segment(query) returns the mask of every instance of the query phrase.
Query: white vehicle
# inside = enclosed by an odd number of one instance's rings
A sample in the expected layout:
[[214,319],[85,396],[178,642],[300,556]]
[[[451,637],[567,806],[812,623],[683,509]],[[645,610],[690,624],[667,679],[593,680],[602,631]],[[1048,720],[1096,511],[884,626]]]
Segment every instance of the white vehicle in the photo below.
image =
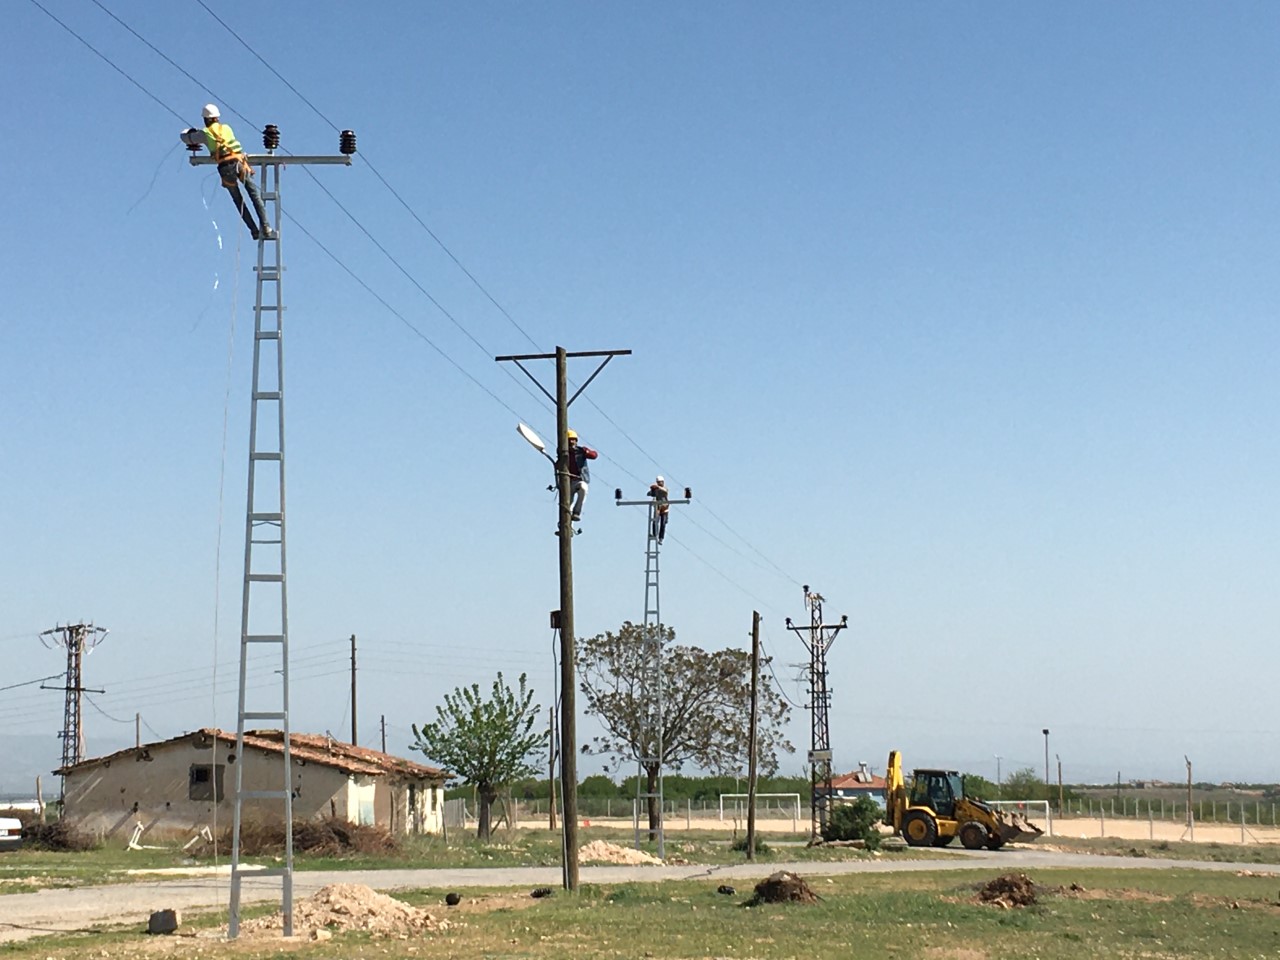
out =
[[18,849],[22,842],[22,828],[21,821],[15,818],[0,818],[0,850]]

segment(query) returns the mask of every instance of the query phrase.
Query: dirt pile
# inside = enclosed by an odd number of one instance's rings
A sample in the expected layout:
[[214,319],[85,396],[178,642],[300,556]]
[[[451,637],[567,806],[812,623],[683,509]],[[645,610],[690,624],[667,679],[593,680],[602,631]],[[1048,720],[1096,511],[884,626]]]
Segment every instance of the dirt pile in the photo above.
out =
[[579,860],[584,861],[632,865],[663,864],[662,860],[643,851],[624,847],[601,840],[595,840],[579,848]]
[[[358,930],[382,937],[405,937],[423,932],[447,930],[451,922],[436,917],[424,910],[411,906],[363,885],[340,883],[324,887],[308,898],[294,903],[294,935],[303,937],[316,930],[341,931]],[[244,922],[241,929],[249,934],[273,932],[282,929],[282,916],[277,914]]]
[[1006,909],[1029,906],[1035,903],[1037,895],[1034,882],[1025,874],[1009,873],[998,877],[979,887],[977,895],[979,902],[991,904]]
[[754,895],[748,903],[755,904],[792,902],[801,903],[816,903],[821,899],[799,875],[785,871],[778,871],[756,885],[754,889]]

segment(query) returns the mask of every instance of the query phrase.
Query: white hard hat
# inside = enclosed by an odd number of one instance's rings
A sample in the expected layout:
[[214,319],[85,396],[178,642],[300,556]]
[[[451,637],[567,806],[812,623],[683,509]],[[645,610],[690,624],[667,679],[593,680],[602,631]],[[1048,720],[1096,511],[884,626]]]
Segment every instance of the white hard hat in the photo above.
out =
[[215,104],[209,103],[203,107],[202,114],[204,119],[218,119],[220,116],[219,108]]
[[664,478],[660,475],[656,477],[656,483],[660,485],[665,483]]

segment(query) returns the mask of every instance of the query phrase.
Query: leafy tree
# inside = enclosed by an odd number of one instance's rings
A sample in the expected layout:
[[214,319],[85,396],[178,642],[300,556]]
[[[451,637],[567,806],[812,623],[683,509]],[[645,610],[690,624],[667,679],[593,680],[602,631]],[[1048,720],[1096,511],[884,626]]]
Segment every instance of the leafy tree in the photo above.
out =
[[[659,763],[664,771],[678,771],[686,761],[720,775],[747,768],[747,734],[750,712],[750,654],[737,648],[709,652],[693,646],[676,646],[674,630],[665,626],[647,627],[626,621],[617,632],[606,632],[580,642],[576,660],[587,712],[597,717],[607,732],[582,747],[584,753],[611,757],[615,767],[657,756],[657,744],[644,738],[653,725],[643,722],[653,707],[644,700],[643,671],[653,644],[662,638],[663,727],[659,762],[645,764],[646,792],[655,793]],[[777,771],[779,751],[795,751],[782,732],[790,707],[771,685],[762,681],[759,686],[758,768],[763,776]],[[656,797],[649,797],[648,812],[651,838],[660,820]]]
[[979,775],[967,773],[962,775],[965,795],[978,800],[995,800],[1001,798],[1001,790],[996,784]]
[[829,815],[822,831],[823,839],[828,841],[841,840],[864,840],[867,849],[874,850],[880,846],[881,834],[877,825],[885,813],[884,809],[870,797],[860,796],[849,802],[842,801],[832,804]]
[[1001,791],[1002,795],[1012,800],[1045,800],[1057,797],[1056,786],[1051,789],[1032,767],[1027,767],[1010,774],[1004,781]]
[[532,703],[533,692],[527,688],[526,674],[520,674],[518,692],[509,689],[499,671],[488,699],[483,698],[478,684],[458,688],[444,697],[444,705],[436,707],[437,720],[412,728],[417,741],[411,746],[475,787],[478,800],[478,838],[488,840],[491,830],[491,809],[501,787],[538,772],[528,761],[529,754],[545,745],[548,734],[546,730],[533,728],[540,717],[540,706]]
[[595,774],[587,777],[581,781],[578,790],[578,795],[583,797],[604,798],[613,798],[619,796],[618,785],[610,778],[602,774]]

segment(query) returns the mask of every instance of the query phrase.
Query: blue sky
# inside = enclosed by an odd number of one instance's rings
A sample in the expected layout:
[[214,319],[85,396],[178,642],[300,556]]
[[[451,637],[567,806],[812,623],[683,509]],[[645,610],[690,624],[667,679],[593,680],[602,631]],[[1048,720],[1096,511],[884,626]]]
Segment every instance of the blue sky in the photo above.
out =
[[[744,645],[757,607],[783,691],[803,704],[793,665],[806,657],[782,621],[806,619],[800,584],[811,583],[850,624],[830,655],[835,766],[883,765],[886,751],[983,773],[1043,766],[1043,726],[1069,780],[1183,776],[1188,754],[1199,778],[1275,780],[1278,583],[1277,246],[1280,10],[1264,3],[900,4],[256,4],[207,2],[333,123],[357,130],[362,159],[315,175],[412,277],[411,283],[300,169],[285,171],[285,223],[290,595],[295,729],[348,731],[346,637],[360,637],[362,742],[385,713],[394,748],[454,685],[528,671],[544,706],[551,698],[550,610],[558,600],[549,469],[514,433],[518,417],[549,436],[555,419],[492,355],[554,348],[635,350],[612,363],[574,408],[573,425],[601,455],[576,556],[579,634],[602,632],[643,614],[643,514],[611,505],[613,487],[638,497],[656,472],[695,489],[663,552],[663,612],[683,643]],[[142,92],[27,0],[10,9],[0,66],[12,142],[0,233],[0,452],[0,648],[13,683],[62,668],[35,636],[56,623],[89,618],[113,631],[87,663],[87,682],[107,689],[85,716],[90,738],[129,737],[135,710],[157,735],[234,722],[255,252],[209,167],[189,167],[176,139],[211,97],[106,14],[104,7],[207,86],[246,145],[271,121],[292,153],[334,153],[337,134],[196,2],[40,0],[157,99]],[[53,733],[62,725],[59,695],[28,688],[0,693],[0,717],[14,733]],[[400,314],[399,318],[349,277],[295,225],[310,231]],[[366,157],[448,248],[445,252],[372,173]],[[228,418],[219,573],[219,486],[224,408]],[[807,747],[808,717],[797,709],[792,740]],[[220,689],[211,692],[216,610]]]

